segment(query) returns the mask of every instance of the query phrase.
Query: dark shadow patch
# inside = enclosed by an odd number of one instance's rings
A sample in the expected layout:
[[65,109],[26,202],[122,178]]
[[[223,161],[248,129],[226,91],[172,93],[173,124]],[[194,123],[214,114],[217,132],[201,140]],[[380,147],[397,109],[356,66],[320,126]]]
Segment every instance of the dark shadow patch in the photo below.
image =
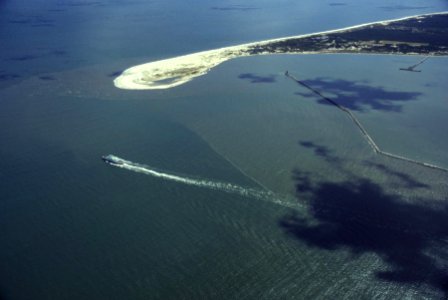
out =
[[297,95],[307,98],[314,98],[318,97],[313,93],[310,93],[296,92],[295,95]]
[[32,22],[29,20],[11,20],[9,21],[8,22],[8,23],[13,24],[29,24]]
[[7,81],[17,79],[21,77],[20,75],[14,73],[0,72],[0,81]]
[[303,172],[297,170],[293,172],[293,179],[296,184],[295,189],[296,187],[296,192],[299,194],[306,193],[313,190],[313,186],[311,178],[311,174],[308,172]]
[[49,53],[52,55],[59,56],[63,56],[67,55],[67,51],[63,50],[54,50]]
[[84,7],[97,6],[101,6],[102,4],[102,3],[98,1],[90,2],[80,1],[82,2],[69,2],[61,4],[61,5],[69,7]]
[[40,57],[41,56],[33,55],[21,55],[23,56],[18,56],[12,57],[8,60],[15,61],[27,61],[36,59]]
[[118,70],[120,71],[115,71],[107,75],[109,77],[116,77],[120,76],[123,72],[123,70]]
[[39,79],[46,81],[51,81],[56,80],[56,78],[52,76],[39,76]]
[[438,85],[438,83],[434,82],[430,82],[426,83],[422,86],[427,87],[437,87]]
[[55,27],[55,25],[51,23],[43,23],[41,24],[34,24],[30,26],[32,27]]
[[41,16],[37,15],[35,16],[31,16],[9,20],[8,22],[12,24],[29,25],[32,27],[50,27],[54,26],[54,20],[47,19]]
[[384,6],[378,7],[381,9],[390,11],[405,10],[413,10],[428,9],[432,7],[428,6],[416,6],[398,5],[395,5],[391,6]]
[[67,52],[63,50],[52,50],[54,51],[50,51],[38,54],[30,54],[18,56],[16,56],[9,58],[9,60],[14,61],[27,61],[36,59],[44,57],[53,56],[60,56],[58,57],[66,56],[67,54]]
[[247,79],[252,83],[272,83],[276,82],[276,76],[274,75],[262,76],[256,75],[252,73],[243,73],[238,76],[239,79]]
[[424,188],[428,188],[430,187],[426,184],[422,183],[418,181],[409,175],[401,172],[396,171],[390,168],[383,164],[369,162],[367,161],[363,163],[365,164],[365,165],[373,167],[379,170],[390,177],[398,179],[402,186],[409,189]]
[[[408,101],[416,100],[422,93],[416,92],[390,91],[381,87],[369,86],[366,82],[358,81],[350,81],[341,79],[319,78],[303,80],[303,82],[322,93],[331,94],[328,98],[349,109],[361,112],[365,111],[366,107],[376,110],[396,112],[401,112],[402,105],[396,103],[402,103]],[[308,93],[298,92],[297,95],[310,98],[318,98],[318,103],[325,105],[331,105],[330,103],[313,93]]]
[[327,161],[330,162],[335,163],[340,161],[339,158],[333,155],[331,150],[329,149],[325,146],[319,145],[313,142],[309,141],[299,141],[299,144],[303,147],[313,150],[315,155],[323,158]]
[[329,3],[329,6],[346,6],[347,4],[348,3],[339,2],[335,2],[333,3]]
[[[416,204],[407,202],[399,196],[386,193],[381,186],[369,180],[355,177],[349,181],[341,182],[313,181],[308,173],[295,170],[292,175],[296,183],[296,194],[299,199],[308,199],[308,209],[311,219],[302,216],[295,212],[290,213],[279,221],[279,225],[287,234],[304,242],[309,246],[332,251],[340,249],[348,249],[355,255],[366,253],[375,253],[389,266],[388,271],[377,271],[376,279],[402,284],[429,285],[448,295],[448,271],[446,267],[448,254],[446,250],[448,246],[448,206],[444,204],[431,206],[422,199]],[[399,176],[411,185],[415,183],[407,176]],[[392,176],[398,175],[394,171]]]
[[230,6],[225,6],[215,7],[211,7],[212,10],[225,11],[251,11],[260,9],[257,7],[243,6],[237,5],[234,5]]

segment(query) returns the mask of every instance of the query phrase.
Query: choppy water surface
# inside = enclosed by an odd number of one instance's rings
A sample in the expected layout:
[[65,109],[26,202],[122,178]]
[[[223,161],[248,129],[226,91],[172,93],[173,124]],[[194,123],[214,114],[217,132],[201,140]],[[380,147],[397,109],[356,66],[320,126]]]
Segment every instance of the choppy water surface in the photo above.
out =
[[[353,111],[383,150],[448,168],[446,121],[448,110],[446,92],[448,58],[431,58],[420,66],[421,73],[401,72],[397,69],[417,63],[419,57],[347,55],[272,56],[237,59],[217,67],[206,76],[172,90],[149,92],[115,90],[111,81],[122,69],[137,63],[207,49],[263,39],[324,30],[373,21],[448,9],[445,1],[412,1],[404,5],[382,1],[340,2],[304,1],[259,1],[250,3],[211,1],[188,2],[104,1],[4,1],[0,1],[0,216],[0,299],[25,299],[351,299],[439,299],[447,296],[448,186],[446,173],[375,155],[345,114],[326,104],[283,75],[285,69]],[[99,159],[110,152],[144,169],[142,174],[106,165]],[[145,175],[148,170],[201,184],[192,184]],[[208,188],[205,183],[222,188]]]

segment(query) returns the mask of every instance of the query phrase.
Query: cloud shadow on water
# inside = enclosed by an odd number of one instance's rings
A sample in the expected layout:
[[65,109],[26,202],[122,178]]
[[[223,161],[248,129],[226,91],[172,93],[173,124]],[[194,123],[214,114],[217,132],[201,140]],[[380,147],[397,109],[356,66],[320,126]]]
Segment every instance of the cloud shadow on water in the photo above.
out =
[[9,60],[14,61],[27,61],[36,59],[40,57],[41,56],[35,55],[23,55],[19,56],[15,56],[10,58]]
[[[448,296],[448,275],[447,262],[448,230],[448,205],[431,203],[422,199],[412,202],[406,201],[399,195],[387,193],[384,187],[368,179],[351,175],[349,180],[337,182],[314,179],[310,173],[295,169],[293,173],[297,198],[307,202],[309,217],[303,216],[294,211],[279,220],[279,225],[286,233],[310,246],[331,251],[342,249],[350,250],[355,256],[365,253],[374,253],[380,257],[388,267],[387,271],[382,270],[375,273],[376,279],[401,284],[425,284],[437,289]],[[431,187],[418,181],[411,176],[394,170],[384,165],[367,162],[366,164],[395,179],[402,183],[400,187],[411,190],[418,188],[430,189]],[[316,155],[325,158],[330,154],[328,148],[306,141],[299,143],[304,147],[314,150]],[[334,164],[341,171],[345,172],[340,165]]]
[[408,10],[422,10],[432,8],[429,6],[417,6],[399,5],[393,5],[389,6],[382,6],[378,8],[389,11],[393,11]]
[[[362,81],[351,81],[340,79],[336,79],[317,77],[319,78],[303,80],[303,82],[327,96],[339,104],[347,108],[355,111],[362,112],[367,108],[384,111],[399,112],[402,110],[402,103],[413,100],[417,100],[421,93],[417,92],[389,91],[382,87],[372,86]],[[318,103],[326,105],[332,105],[314,93],[308,92],[297,92],[296,94],[304,97],[313,98],[317,98]]]
[[313,150],[315,155],[320,157],[324,159],[329,162],[335,163],[340,162],[340,159],[332,154],[332,152],[328,147],[321,145],[315,143],[311,141],[299,141],[299,144],[303,147],[308,149]]
[[17,79],[21,77],[20,75],[13,73],[9,73],[0,71],[0,81],[5,81]]
[[247,6],[237,5],[230,5],[228,6],[217,6],[211,7],[211,10],[226,11],[250,11],[257,10],[260,8],[256,7]]
[[114,78],[120,76],[123,72],[123,70],[117,70],[119,71],[115,71],[113,72],[108,74],[107,76],[110,77]]
[[57,79],[53,76],[45,75],[41,76],[39,76],[40,81],[41,80],[48,81],[53,81]]
[[51,27],[55,26],[55,21],[38,15],[33,15],[35,16],[22,17],[12,18],[7,22],[11,24],[24,25],[35,27]]
[[276,81],[276,77],[277,76],[273,75],[262,76],[251,73],[243,73],[238,76],[239,79],[246,79],[250,81],[252,83],[275,83]]
[[409,189],[426,188],[430,188],[430,186],[419,181],[415,179],[411,176],[405,173],[399,172],[383,164],[377,163],[373,163],[365,160],[364,165],[368,166],[373,167],[392,178],[398,180],[398,183],[400,187],[408,188]]
[[71,1],[73,2],[68,1],[67,2],[63,2],[59,5],[62,5],[68,7],[87,7],[102,6],[103,4],[102,2],[98,1]]
[[63,50],[62,50],[56,49],[58,50],[54,50],[50,52],[50,55],[59,56],[65,56],[67,55],[67,51]]
[[328,4],[330,6],[345,6],[348,4],[344,2],[333,2]]

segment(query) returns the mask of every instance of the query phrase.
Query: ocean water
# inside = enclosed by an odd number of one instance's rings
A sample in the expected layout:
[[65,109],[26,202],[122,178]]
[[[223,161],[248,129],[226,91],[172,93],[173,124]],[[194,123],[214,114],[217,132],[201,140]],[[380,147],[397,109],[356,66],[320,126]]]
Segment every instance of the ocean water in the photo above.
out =
[[[124,68],[151,60],[252,41],[337,28],[372,21],[447,10],[447,1],[336,1],[126,1],[0,1],[0,240],[0,299],[442,299],[448,295],[448,198],[447,173],[375,155],[349,118],[334,107],[326,105],[283,75],[286,70],[352,110],[382,150],[448,168],[448,135],[445,128],[448,111],[446,92],[448,58],[431,58],[420,66],[421,73],[401,72],[397,69],[417,63],[421,57],[350,55],[286,55],[240,58],[220,65],[205,76],[168,91],[127,91],[115,89],[112,80]],[[99,158],[111,153],[155,171],[203,182],[220,182],[259,192],[263,197],[182,183],[107,165]]]

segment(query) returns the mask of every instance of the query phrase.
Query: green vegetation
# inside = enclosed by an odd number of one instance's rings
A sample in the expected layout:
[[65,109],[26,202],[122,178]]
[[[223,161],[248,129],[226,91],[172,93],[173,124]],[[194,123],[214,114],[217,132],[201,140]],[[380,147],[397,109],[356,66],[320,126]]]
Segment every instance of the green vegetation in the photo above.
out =
[[255,45],[248,50],[251,54],[274,53],[312,52],[329,53],[367,53],[390,54],[411,54],[434,55],[448,55],[448,14],[435,14],[390,22],[367,25],[338,32],[317,34],[300,38],[294,38],[270,43],[266,45]]

